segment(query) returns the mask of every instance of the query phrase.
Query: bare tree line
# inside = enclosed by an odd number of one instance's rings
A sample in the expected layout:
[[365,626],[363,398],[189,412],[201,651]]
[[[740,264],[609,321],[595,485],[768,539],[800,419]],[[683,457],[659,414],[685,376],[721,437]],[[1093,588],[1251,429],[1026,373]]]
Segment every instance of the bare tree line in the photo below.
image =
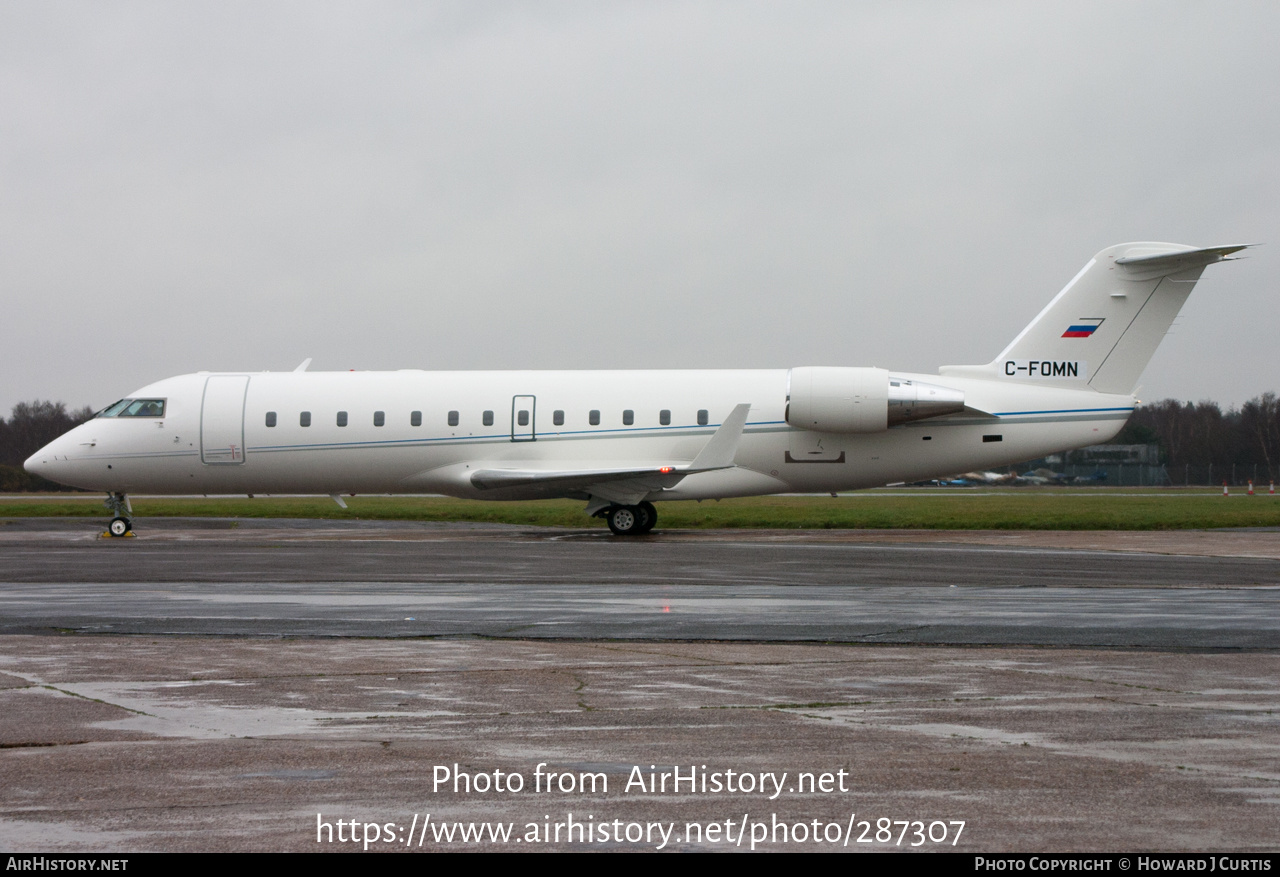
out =
[[[1210,467],[1226,476],[1234,465],[1242,472],[1258,471],[1261,480],[1280,480],[1280,402],[1272,391],[1252,399],[1238,409],[1231,407],[1224,412],[1215,401],[1193,403],[1169,399],[1139,407],[1113,444],[1159,444],[1162,461],[1174,475],[1189,467]],[[0,419],[0,491],[59,490],[69,489],[24,472],[21,464],[49,441],[93,417],[94,411],[88,406],[68,412],[65,403],[36,400],[15,405],[8,420]]]
[[1257,471],[1259,481],[1280,480],[1280,404],[1275,393],[1268,392],[1249,401],[1239,408],[1230,408],[1224,412],[1215,402],[1186,403],[1171,399],[1140,406],[1113,444],[1159,444],[1161,452],[1161,462],[1167,467],[1174,482],[1181,483],[1181,474],[1188,469],[1202,471],[1211,466],[1218,475],[1214,480],[1225,480],[1234,468],[1243,474]]
[[59,490],[70,489],[26,472],[22,467],[24,461],[43,446],[72,428],[92,418],[95,412],[88,406],[68,413],[65,403],[36,400],[15,405],[8,420],[0,419],[0,491]]

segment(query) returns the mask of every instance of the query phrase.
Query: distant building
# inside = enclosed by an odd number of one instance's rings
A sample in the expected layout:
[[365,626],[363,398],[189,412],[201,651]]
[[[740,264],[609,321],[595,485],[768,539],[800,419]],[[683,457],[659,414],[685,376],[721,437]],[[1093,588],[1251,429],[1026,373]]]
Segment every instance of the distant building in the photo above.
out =
[[1131,464],[1151,466],[1158,466],[1160,462],[1159,444],[1152,443],[1127,445],[1113,444],[1096,445],[1044,457],[1045,464],[1051,466],[1075,465],[1082,466],[1104,466],[1122,464]]

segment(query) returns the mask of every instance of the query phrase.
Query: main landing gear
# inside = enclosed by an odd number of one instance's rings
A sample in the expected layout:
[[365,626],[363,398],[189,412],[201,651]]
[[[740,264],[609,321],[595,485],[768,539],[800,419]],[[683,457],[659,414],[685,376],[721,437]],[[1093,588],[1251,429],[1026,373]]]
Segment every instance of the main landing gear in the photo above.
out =
[[120,537],[132,536],[132,510],[127,495],[123,493],[110,493],[103,504],[115,515],[109,524],[105,536]]
[[656,523],[657,515],[654,505],[646,500],[636,505],[613,505],[603,510],[600,514],[605,517],[610,530],[616,535],[623,536],[641,535],[650,531]]

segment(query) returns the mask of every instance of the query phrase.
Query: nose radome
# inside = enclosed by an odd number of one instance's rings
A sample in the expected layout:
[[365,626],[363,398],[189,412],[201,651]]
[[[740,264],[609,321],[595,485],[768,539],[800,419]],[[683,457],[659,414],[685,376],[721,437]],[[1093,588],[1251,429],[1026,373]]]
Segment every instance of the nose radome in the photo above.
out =
[[68,465],[71,448],[69,444],[70,432],[54,440],[39,450],[24,461],[23,468],[29,473],[55,481],[59,481],[59,473],[65,471]]
[[25,460],[23,467],[28,473],[49,478],[53,478],[51,473],[57,456],[53,450],[58,441],[56,440],[42,448]]

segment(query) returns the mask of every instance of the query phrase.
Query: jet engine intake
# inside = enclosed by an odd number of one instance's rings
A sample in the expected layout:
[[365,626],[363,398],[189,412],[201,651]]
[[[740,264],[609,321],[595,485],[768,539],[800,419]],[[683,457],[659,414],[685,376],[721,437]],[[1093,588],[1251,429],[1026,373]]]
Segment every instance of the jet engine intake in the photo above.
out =
[[790,425],[809,430],[838,433],[874,433],[905,423],[964,412],[964,393],[958,390],[894,376],[884,369],[863,367],[801,367],[790,369],[786,419]]

